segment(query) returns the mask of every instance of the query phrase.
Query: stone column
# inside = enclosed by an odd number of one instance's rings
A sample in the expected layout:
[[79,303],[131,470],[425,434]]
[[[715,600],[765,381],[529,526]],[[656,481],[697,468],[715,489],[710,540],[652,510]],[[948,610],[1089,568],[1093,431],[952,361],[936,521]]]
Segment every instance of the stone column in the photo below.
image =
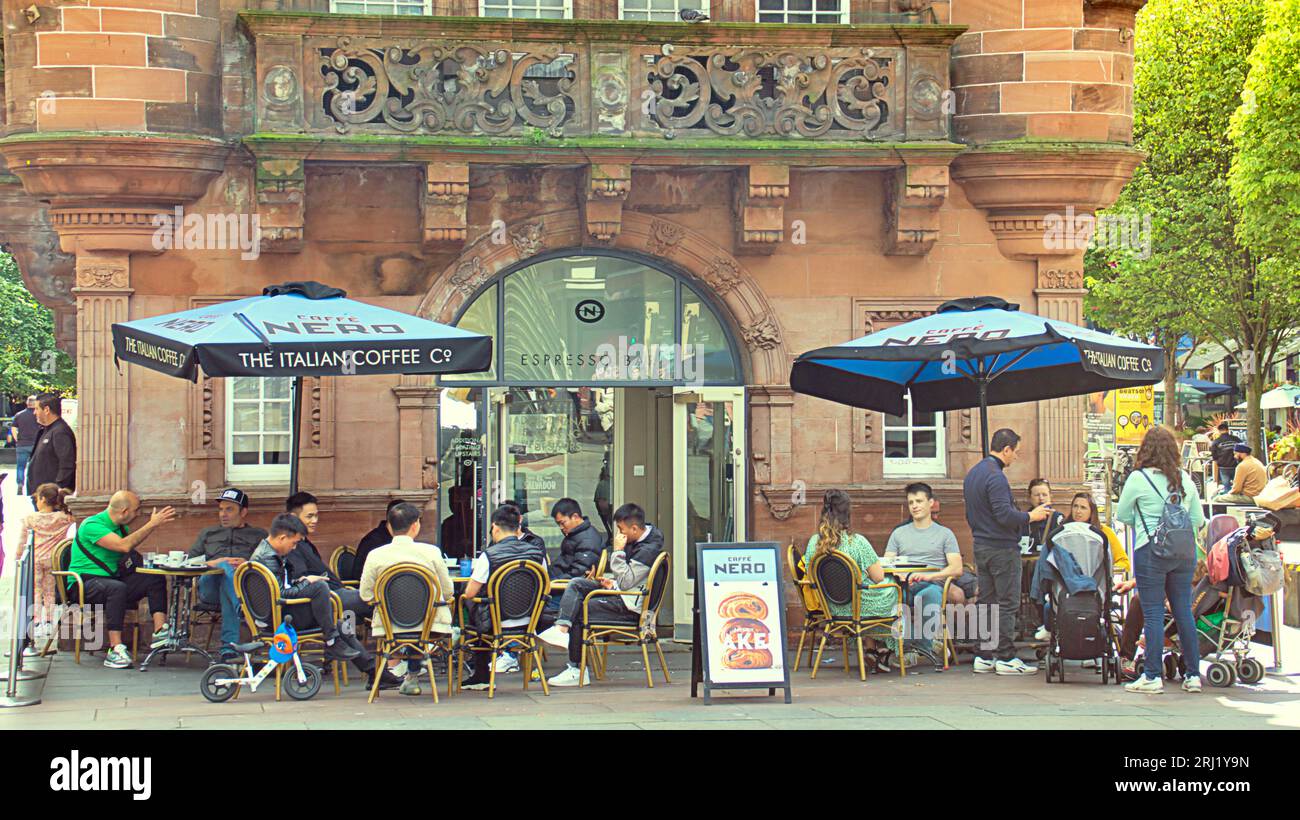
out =
[[391,389],[397,398],[398,416],[398,438],[399,488],[403,490],[434,489],[437,484],[438,441],[437,412],[441,389],[433,384],[433,376],[415,375],[402,375],[398,385]]
[[[1039,472],[1055,484],[1078,485],[1083,482],[1086,445],[1083,422],[1086,406],[1086,396],[1075,396],[1038,403],[1039,443]],[[1079,325],[1083,325],[1083,259],[1080,253],[1074,256],[1038,258],[1036,294],[1038,315]]]
[[119,372],[114,363],[111,324],[128,320],[130,295],[130,254],[125,250],[78,253],[76,261],[76,285],[73,290],[77,306],[77,379],[78,401],[77,430],[77,493],[82,496],[102,496],[128,487],[127,433],[129,404],[129,382],[125,369]]

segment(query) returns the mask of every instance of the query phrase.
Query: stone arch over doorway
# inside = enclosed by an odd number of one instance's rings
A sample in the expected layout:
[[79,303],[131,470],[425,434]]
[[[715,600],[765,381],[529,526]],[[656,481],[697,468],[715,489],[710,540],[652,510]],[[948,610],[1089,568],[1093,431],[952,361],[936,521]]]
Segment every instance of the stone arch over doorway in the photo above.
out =
[[592,251],[616,249],[663,262],[665,266],[685,274],[713,297],[739,344],[748,386],[787,386],[791,359],[780,322],[757,282],[726,249],[679,224],[648,215],[625,211],[620,232],[611,243],[595,244],[588,241],[575,209],[539,215],[504,226],[504,231],[488,232],[466,247],[460,257],[442,271],[419,306],[418,314],[442,322],[451,323],[461,308],[481,287],[509,268],[547,251],[583,248]]

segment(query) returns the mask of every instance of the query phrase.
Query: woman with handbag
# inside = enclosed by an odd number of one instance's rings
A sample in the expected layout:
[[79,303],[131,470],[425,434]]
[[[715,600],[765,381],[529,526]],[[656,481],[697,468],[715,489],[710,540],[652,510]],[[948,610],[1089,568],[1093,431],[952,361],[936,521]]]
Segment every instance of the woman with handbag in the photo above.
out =
[[1134,575],[1143,613],[1146,648],[1143,674],[1124,687],[1132,693],[1162,694],[1162,650],[1164,643],[1164,615],[1166,598],[1177,627],[1186,670],[1182,687],[1187,692],[1201,692],[1198,645],[1192,610],[1192,583],[1196,562],[1195,540],[1191,540],[1191,550],[1185,555],[1184,533],[1161,528],[1171,519],[1166,504],[1176,504],[1186,512],[1186,521],[1195,535],[1204,524],[1200,497],[1190,475],[1180,468],[1181,455],[1173,434],[1166,427],[1153,427],[1145,435],[1138,451],[1134,469],[1125,482],[1116,511],[1116,519],[1135,528]]

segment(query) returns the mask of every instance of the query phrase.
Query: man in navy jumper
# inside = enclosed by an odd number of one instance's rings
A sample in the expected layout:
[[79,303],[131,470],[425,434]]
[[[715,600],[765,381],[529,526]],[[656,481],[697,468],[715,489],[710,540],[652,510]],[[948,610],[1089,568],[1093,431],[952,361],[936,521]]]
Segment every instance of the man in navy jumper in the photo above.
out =
[[979,574],[979,605],[995,604],[998,608],[998,626],[996,659],[976,657],[973,664],[975,673],[995,672],[1000,675],[1034,674],[1038,671],[1035,665],[1025,663],[1016,657],[1013,641],[1021,586],[1019,539],[1030,523],[1044,520],[1053,513],[1049,504],[1043,504],[1026,513],[1016,508],[1010,485],[1003,471],[1017,459],[1020,435],[1004,427],[993,434],[990,444],[990,454],[972,468],[965,477],[963,490],[967,520],[973,535],[973,551]]

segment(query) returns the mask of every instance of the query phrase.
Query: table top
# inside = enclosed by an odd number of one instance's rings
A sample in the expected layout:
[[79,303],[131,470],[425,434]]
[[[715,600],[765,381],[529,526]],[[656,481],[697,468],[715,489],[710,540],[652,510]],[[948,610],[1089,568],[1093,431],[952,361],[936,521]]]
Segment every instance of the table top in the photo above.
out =
[[[550,590],[558,592],[567,588],[570,579],[561,579],[550,581]],[[454,575],[450,575],[450,581],[454,584],[466,583],[473,579],[469,577]]]
[[152,575],[195,576],[217,574],[223,571],[218,567],[201,566],[203,567],[139,567],[135,571],[139,573]]

